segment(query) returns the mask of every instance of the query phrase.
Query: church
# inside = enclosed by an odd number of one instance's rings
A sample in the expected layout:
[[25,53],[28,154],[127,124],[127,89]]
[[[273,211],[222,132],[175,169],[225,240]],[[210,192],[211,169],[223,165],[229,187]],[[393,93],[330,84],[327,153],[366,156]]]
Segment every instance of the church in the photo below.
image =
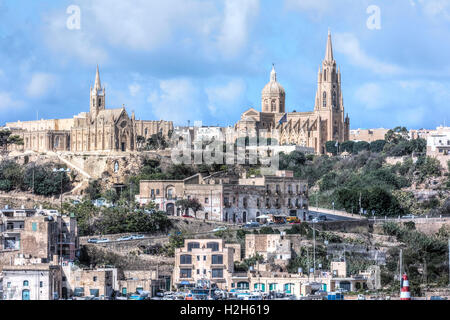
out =
[[263,88],[261,98],[261,112],[252,108],[243,113],[240,120],[236,124],[234,128],[237,136],[257,135],[277,139],[280,145],[296,145],[315,149],[315,154],[326,154],[325,145],[327,141],[335,140],[341,143],[350,139],[350,121],[347,114],[345,117],[343,97],[341,86],[341,74],[333,55],[331,32],[329,32],[324,59],[318,73],[317,91],[315,99],[314,110],[310,112],[286,112],[285,100],[286,93],[282,85],[278,82],[275,67],[273,67],[270,76],[270,82]]
[[89,112],[83,112],[69,119],[56,119],[6,123],[6,127],[10,128],[13,133],[22,137],[24,142],[23,150],[29,150],[39,152],[57,151],[86,152],[92,151],[99,152],[130,152],[137,151],[137,137],[141,136],[147,140],[154,134],[161,133],[167,140],[173,129],[173,123],[169,121],[158,121],[136,120],[133,112],[130,116],[124,108],[106,109],[106,90],[101,85],[100,74],[98,65],[94,85],[90,90],[90,107]]

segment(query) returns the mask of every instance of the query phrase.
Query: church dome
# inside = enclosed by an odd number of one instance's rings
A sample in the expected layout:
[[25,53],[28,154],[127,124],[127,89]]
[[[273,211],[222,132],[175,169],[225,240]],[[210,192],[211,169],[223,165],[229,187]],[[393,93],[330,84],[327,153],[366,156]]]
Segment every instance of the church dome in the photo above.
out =
[[284,95],[285,91],[283,87],[280,83],[277,82],[276,76],[276,72],[273,66],[271,73],[270,82],[263,88],[262,93],[264,95]]

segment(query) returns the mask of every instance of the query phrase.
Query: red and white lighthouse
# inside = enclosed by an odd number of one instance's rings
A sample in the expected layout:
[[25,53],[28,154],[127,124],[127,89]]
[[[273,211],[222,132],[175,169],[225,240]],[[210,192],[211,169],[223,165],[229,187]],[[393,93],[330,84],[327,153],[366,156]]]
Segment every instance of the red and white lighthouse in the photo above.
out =
[[400,300],[411,300],[410,290],[409,285],[409,281],[407,276],[406,273],[405,273],[402,278],[402,284],[400,296]]

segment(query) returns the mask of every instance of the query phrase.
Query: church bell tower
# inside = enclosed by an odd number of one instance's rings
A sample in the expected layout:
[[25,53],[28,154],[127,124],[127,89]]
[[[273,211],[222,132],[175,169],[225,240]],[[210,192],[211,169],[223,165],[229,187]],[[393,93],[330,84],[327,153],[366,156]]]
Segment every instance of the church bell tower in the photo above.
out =
[[98,117],[97,116],[100,111],[105,109],[105,88],[101,86],[99,70],[98,64],[97,66],[96,75],[94,87],[90,89],[90,114],[92,118]]
[[323,121],[326,121],[327,130],[326,137],[323,137],[328,141],[334,140],[341,142],[345,141],[345,132],[346,128],[344,116],[344,110],[343,97],[341,89],[341,74],[334,58],[332,43],[331,33],[329,30],[326,48],[325,57],[318,72],[318,82],[315,103],[315,112],[319,113]]

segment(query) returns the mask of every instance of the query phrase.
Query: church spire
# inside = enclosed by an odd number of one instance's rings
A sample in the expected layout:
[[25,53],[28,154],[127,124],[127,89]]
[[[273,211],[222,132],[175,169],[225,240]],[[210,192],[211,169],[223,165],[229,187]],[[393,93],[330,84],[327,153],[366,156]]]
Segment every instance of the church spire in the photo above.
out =
[[97,63],[97,66],[96,75],[94,89],[100,91],[101,89],[101,84],[100,80],[99,67]]
[[276,82],[277,81],[275,68],[274,65],[274,64],[271,65],[273,66],[272,69],[270,77],[270,81],[272,82]]
[[327,44],[326,48],[325,61],[332,61],[334,60],[333,53],[332,42],[331,35],[331,31],[329,28],[328,33],[328,37]]

